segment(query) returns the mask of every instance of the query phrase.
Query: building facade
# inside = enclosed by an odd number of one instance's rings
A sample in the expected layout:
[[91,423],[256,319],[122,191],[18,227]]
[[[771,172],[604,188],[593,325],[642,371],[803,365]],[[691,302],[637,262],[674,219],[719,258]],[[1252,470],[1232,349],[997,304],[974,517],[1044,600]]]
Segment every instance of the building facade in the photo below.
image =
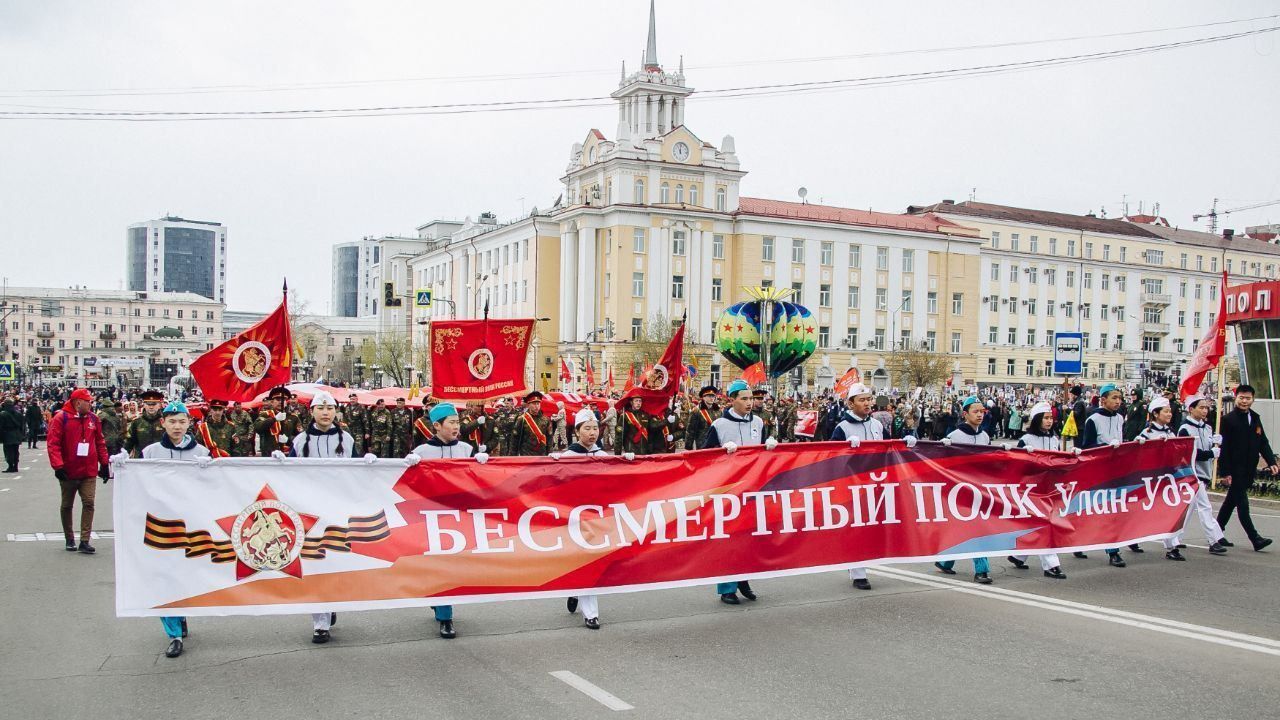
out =
[[187,220],[179,217],[167,216],[159,219],[131,225],[127,230],[126,263],[127,288],[132,291],[153,292],[190,292],[225,304],[227,228],[218,222]]
[[193,293],[143,292],[67,288],[7,287],[0,299],[0,339],[7,350],[5,359],[15,361],[25,376],[50,382],[73,381],[95,386],[118,384],[137,386],[161,386],[201,354],[222,341],[223,304]]

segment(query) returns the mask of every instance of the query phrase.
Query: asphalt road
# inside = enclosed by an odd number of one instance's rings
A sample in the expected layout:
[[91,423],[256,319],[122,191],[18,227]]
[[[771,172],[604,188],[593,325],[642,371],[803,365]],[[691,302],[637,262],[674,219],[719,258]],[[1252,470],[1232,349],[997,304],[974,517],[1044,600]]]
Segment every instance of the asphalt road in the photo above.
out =
[[[165,639],[158,620],[114,618],[113,541],[100,538],[96,557],[64,552],[59,531],[57,489],[42,452],[24,450],[21,475],[0,475],[0,609],[0,718],[600,718],[965,718],[1255,718],[1280,716],[1280,562],[1275,552],[1252,552],[1235,526],[1236,548],[1221,559],[1193,546],[1185,563],[1168,562],[1155,542],[1124,569],[1108,568],[1100,551],[1086,560],[1064,557],[1065,582],[1043,578],[1033,558],[1031,570],[1017,571],[1002,559],[993,561],[994,585],[983,589],[967,581],[968,560],[953,581],[920,564],[872,571],[872,591],[852,590],[843,572],[755,582],[761,600],[735,608],[720,604],[709,587],[601,597],[603,630],[589,631],[556,600],[482,604],[457,607],[457,640],[440,640],[428,609],[341,614],[329,645],[311,645],[309,617],[194,618],[185,655],[173,661],[163,656]],[[1280,538],[1280,507],[1256,507],[1255,518],[1263,532]],[[96,529],[111,529],[111,484],[99,490]],[[31,533],[52,531],[48,541],[30,540]],[[1205,544],[1194,531],[1188,542]]]

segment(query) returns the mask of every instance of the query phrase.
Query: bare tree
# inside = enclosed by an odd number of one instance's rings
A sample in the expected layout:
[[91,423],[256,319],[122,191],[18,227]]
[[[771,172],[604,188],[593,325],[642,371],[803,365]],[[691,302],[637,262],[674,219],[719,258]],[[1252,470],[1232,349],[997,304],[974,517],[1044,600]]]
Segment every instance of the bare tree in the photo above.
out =
[[366,377],[373,379],[373,367],[377,366],[395,386],[408,387],[408,377],[405,372],[405,364],[411,360],[411,351],[409,337],[403,332],[388,331],[380,334],[376,340],[363,345],[361,349],[361,358],[365,366]]
[[[625,377],[627,369],[634,367],[638,374],[645,366],[658,362],[680,324],[680,320],[671,318],[665,314],[660,312],[643,324],[635,340],[625,340],[614,344],[612,353],[615,364],[615,376],[620,368],[622,372],[621,377]],[[686,362],[695,357],[695,347],[686,331],[684,347]],[[677,373],[679,369],[668,368],[668,372]]]
[[907,346],[894,350],[886,360],[886,367],[892,374],[895,384],[902,389],[910,389],[918,387],[927,388],[943,383],[952,373],[952,364],[950,358],[945,354],[929,350],[925,344],[914,346]]

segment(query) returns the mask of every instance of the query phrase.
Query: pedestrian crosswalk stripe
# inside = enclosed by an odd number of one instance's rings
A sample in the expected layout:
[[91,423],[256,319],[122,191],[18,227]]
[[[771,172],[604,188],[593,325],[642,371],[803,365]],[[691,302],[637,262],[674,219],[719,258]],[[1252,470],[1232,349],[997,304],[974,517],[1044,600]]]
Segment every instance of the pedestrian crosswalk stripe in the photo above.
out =
[[[6,540],[10,542],[60,542],[64,540],[64,534],[60,531],[53,531],[49,532],[15,533],[7,533]],[[91,540],[113,540],[115,537],[114,531],[106,530],[102,531],[94,531],[90,533]]]

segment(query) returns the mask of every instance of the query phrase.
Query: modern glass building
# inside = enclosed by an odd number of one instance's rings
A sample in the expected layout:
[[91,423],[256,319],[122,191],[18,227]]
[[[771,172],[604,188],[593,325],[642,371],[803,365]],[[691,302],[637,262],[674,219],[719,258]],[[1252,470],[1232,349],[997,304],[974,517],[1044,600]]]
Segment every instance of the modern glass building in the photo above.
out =
[[190,292],[225,304],[225,264],[227,228],[218,222],[187,220],[179,217],[168,216],[155,220],[135,224],[129,227],[127,235],[126,274],[129,290],[137,291]]

